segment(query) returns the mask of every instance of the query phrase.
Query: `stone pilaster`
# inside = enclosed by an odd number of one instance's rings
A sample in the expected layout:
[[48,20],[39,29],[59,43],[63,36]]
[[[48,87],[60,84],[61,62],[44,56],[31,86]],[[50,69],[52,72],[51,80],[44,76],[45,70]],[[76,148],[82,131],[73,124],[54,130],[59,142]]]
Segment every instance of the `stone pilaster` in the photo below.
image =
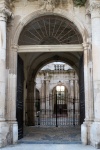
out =
[[46,78],[46,109],[48,114],[49,106],[50,108],[49,103],[49,85],[50,81],[49,80],[48,72],[47,71]]
[[49,105],[49,80],[47,78],[46,83],[46,108],[48,111],[50,106]]
[[42,102],[41,103],[40,108],[43,110],[45,110],[45,101],[44,96],[45,98],[45,92],[44,94],[45,90],[45,84],[43,79],[41,82],[41,98],[40,98]]
[[6,71],[6,22],[8,18],[12,16],[12,12],[8,9],[7,9],[5,1],[1,1],[3,2],[0,2],[0,7],[1,5],[0,12],[0,147],[4,146],[8,144],[10,139],[9,135],[9,131],[10,129],[9,125],[6,120],[5,115],[6,98]]
[[89,108],[88,102],[89,104],[89,99],[88,94],[89,90],[88,83],[88,53],[89,43],[85,43],[83,44],[84,52],[84,81],[85,85],[84,83],[85,97],[85,121],[89,119],[89,109],[88,106]]
[[88,128],[89,114],[89,110],[92,108],[89,108],[89,99],[88,94],[89,90],[88,83],[88,51],[89,43],[85,43],[83,44],[84,52],[84,84],[85,98],[85,120],[83,124],[81,126],[81,137],[82,143],[86,145],[87,143],[88,145],[88,130],[89,132]]
[[7,96],[7,113],[6,117],[8,124],[9,122],[10,128],[10,135],[11,143],[10,141],[11,145],[13,142],[13,144],[17,143],[18,137],[18,125],[16,119],[16,98],[17,84],[16,79],[17,81],[17,54],[18,46],[14,45],[12,47],[12,53],[13,57],[12,62],[12,68],[10,68],[11,70],[9,71],[8,80]]
[[94,121],[91,128],[91,144],[97,148],[100,148],[100,66],[99,68],[100,60],[100,1],[99,1],[96,0],[91,2],[91,15],[92,31],[92,50],[93,66],[93,82],[94,90],[93,88],[94,96]]
[[[70,97],[69,102],[70,100],[70,109],[69,107],[70,110],[73,109],[73,105],[74,93],[74,80],[72,78],[72,74],[71,74],[70,87]],[[69,114],[68,115],[72,117],[73,117],[73,112],[69,112]]]

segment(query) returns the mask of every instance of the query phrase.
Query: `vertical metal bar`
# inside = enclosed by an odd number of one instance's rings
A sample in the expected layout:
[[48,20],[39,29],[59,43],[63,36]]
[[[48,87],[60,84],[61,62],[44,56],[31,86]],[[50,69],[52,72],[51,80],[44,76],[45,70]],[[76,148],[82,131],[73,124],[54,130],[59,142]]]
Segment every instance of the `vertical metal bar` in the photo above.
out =
[[57,93],[56,95],[56,128],[57,126]]
[[73,124],[75,127],[75,99],[73,99]]

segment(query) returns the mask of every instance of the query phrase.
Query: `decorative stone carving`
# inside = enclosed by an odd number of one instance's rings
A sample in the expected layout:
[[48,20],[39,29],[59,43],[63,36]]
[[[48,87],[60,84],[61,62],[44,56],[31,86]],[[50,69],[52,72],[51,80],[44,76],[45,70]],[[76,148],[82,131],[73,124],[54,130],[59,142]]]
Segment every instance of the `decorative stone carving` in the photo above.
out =
[[100,12],[100,2],[93,2],[91,5],[91,11],[95,10],[99,10]]
[[[13,17],[15,16],[13,14],[9,9],[5,8],[1,8],[0,10],[0,14],[4,15],[6,17],[14,18]],[[2,15],[0,15],[0,16],[1,16]],[[4,16],[2,16],[2,17],[3,17]]]
[[92,2],[90,6],[92,17],[91,15],[92,18],[96,17],[100,17],[100,2],[94,2],[93,3]]
[[47,11],[53,11],[55,7],[56,1],[54,0],[44,0],[39,3],[43,4],[43,9],[45,9]]
[[94,11],[98,12],[100,15],[100,2],[93,2],[90,7],[91,8],[91,12]]

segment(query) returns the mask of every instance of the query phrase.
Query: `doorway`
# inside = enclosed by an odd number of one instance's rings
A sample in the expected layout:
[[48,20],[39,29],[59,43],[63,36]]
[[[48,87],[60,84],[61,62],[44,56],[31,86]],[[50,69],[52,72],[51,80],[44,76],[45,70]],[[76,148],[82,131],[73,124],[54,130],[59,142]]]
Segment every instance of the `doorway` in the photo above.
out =
[[[43,101],[49,97],[48,103],[47,103],[43,105],[47,107],[47,106],[50,102],[51,104],[50,97],[46,95],[41,99],[39,96],[37,99],[37,95],[34,90],[36,89],[36,85],[35,81],[36,75],[39,69],[46,64],[53,61],[61,61],[66,63],[73,67],[76,71],[79,77],[79,82],[81,85],[83,89],[83,94],[84,92],[84,88],[83,81],[84,75],[80,73],[83,68],[83,67],[80,60],[81,58],[83,61],[82,50],[80,52],[78,48],[76,51],[76,47],[79,46],[81,50],[82,38],[75,25],[69,21],[63,18],[58,16],[57,16],[48,15],[37,18],[27,25],[25,27],[20,35],[19,40],[19,50],[18,52],[24,63],[24,72],[25,76],[24,89],[24,104],[25,104],[23,113],[24,119],[24,125],[31,126],[35,126],[37,121],[37,126],[41,126],[41,122],[40,118],[44,117],[40,117],[41,103]],[[78,121],[76,124],[75,120],[75,115],[73,114],[76,114],[75,110],[76,100],[71,98],[72,100],[71,102],[67,103],[65,101],[66,93],[64,96],[64,91],[60,92],[56,90],[56,92],[55,97],[52,93],[51,98],[54,102],[53,108],[51,112],[53,112],[52,116],[56,117],[54,125],[59,126],[58,120],[63,116],[67,116],[67,117],[72,113],[70,119],[72,115],[72,117],[70,124],[74,126],[77,124],[80,124],[80,122],[79,118],[81,118],[81,124],[85,117],[82,118],[79,112],[78,117]],[[82,94],[80,94],[80,98],[78,100],[79,106],[82,113],[85,114],[85,111],[84,98]],[[50,110],[49,108],[49,114],[45,108],[42,116],[44,115],[46,119],[44,122],[48,126],[53,123],[52,122],[49,117],[49,121],[47,121],[48,117],[48,113],[51,117]],[[26,47],[29,51],[25,52],[21,50]],[[34,52],[30,51],[31,47]],[[69,105],[73,107],[71,109]],[[82,103],[81,102],[81,98],[82,100],[83,98]],[[66,91],[68,90],[65,87]],[[45,87],[46,91],[47,87]],[[73,111],[70,113],[68,112]],[[41,45],[41,47],[38,46]],[[66,100],[69,101],[69,99]],[[66,122],[66,120],[63,121]]]

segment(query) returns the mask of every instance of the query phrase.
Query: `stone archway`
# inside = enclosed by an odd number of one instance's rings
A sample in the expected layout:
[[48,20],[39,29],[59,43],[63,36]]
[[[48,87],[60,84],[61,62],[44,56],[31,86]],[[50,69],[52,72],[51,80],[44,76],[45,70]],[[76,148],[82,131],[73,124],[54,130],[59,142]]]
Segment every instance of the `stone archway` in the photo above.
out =
[[89,37],[89,33],[88,33],[87,29],[79,19],[74,15],[73,15],[69,12],[65,10],[61,9],[57,9],[52,12],[48,12],[43,10],[44,9],[39,9],[41,10],[38,10],[30,14],[21,20],[21,23],[20,21],[15,31],[15,34],[13,40],[13,46],[18,45],[18,42],[20,34],[25,26],[33,20],[41,16],[50,15],[54,15],[59,16],[66,19],[70,21],[74,24],[75,24],[79,31],[83,39],[83,43],[87,42]]
[[[42,16],[37,18],[33,20],[27,25],[24,27],[20,35],[19,40],[18,39],[19,48],[26,45],[28,46],[29,45],[62,45],[62,49],[63,49],[63,45],[68,45],[73,44],[73,48],[74,46],[74,44],[81,44],[83,40],[77,28],[74,24],[67,20],[59,16],[53,15],[45,15],[47,16]],[[80,58],[81,54],[79,54],[73,55],[73,51],[70,55],[70,52],[66,54],[68,56],[64,58],[63,53],[62,54],[59,52],[60,53],[56,52],[54,53],[50,53],[48,58],[48,53],[43,59],[43,55],[45,55],[45,53],[43,54],[42,52],[41,57],[39,60],[39,57],[34,59],[35,62],[32,62],[32,64],[29,70],[27,80],[30,81],[28,85],[30,86],[31,84],[31,78],[32,80],[32,84],[34,84],[34,78],[37,71],[41,65],[42,64],[47,62],[51,59],[60,60],[61,59],[66,60],[71,65],[78,67],[77,62]],[[34,98],[31,89],[31,94],[28,89],[28,97],[29,105],[28,107],[29,111],[29,115],[27,116],[31,116],[33,114],[30,110],[31,107],[32,109],[31,102],[32,102]],[[30,125],[34,125],[34,120],[33,122],[30,118]],[[31,86],[34,87],[34,86],[35,85]],[[51,54],[51,58],[50,57]],[[40,62],[38,61],[40,60]],[[62,55],[62,58],[61,56]]]
[[[20,24],[17,31],[15,35],[13,47],[14,51],[18,50],[18,47],[14,45],[18,44],[19,33],[20,34],[22,30],[22,28],[29,22],[27,21],[31,21],[29,20],[32,19],[32,15],[34,14],[31,14],[28,18],[27,16],[28,20],[26,19],[26,21],[24,20],[26,22],[21,21],[24,22]],[[88,37],[87,38],[87,34],[86,30],[81,23],[78,22],[76,18],[74,18],[75,20],[75,24],[80,28],[78,28],[81,33],[81,34],[83,37],[83,41],[86,42]],[[87,73],[87,52],[85,51],[84,55],[85,59],[84,64],[86,67],[85,66],[86,72],[85,70],[85,75],[86,79],[85,77],[85,84],[87,82],[88,84],[87,74],[86,76]],[[85,98],[87,103],[88,103],[88,94],[85,94]],[[42,17],[45,13],[41,10],[39,14],[41,16],[42,14]],[[84,45],[85,48],[85,50],[88,49],[88,44]],[[88,91],[88,87],[86,86],[85,90]],[[14,52],[15,56],[16,59],[16,52]],[[53,13],[57,15],[57,12]],[[49,14],[48,12],[48,15],[53,14],[51,13]],[[67,13],[63,14],[63,17],[65,14]],[[73,17],[70,19],[69,19],[70,21]],[[37,16],[36,14],[35,18]],[[59,12],[58,13],[59,15]],[[16,71],[16,68],[15,69]]]

